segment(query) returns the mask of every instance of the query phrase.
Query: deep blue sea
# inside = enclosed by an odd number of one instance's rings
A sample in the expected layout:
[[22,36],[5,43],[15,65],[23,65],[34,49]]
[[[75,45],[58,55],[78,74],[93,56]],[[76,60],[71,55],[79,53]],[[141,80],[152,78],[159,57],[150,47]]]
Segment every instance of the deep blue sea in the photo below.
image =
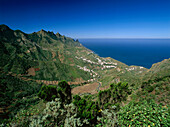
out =
[[150,68],[152,65],[153,64],[161,61],[165,59],[170,58],[170,39],[79,39],[80,43],[82,43],[82,45],[93,51],[97,54],[102,57],[111,57],[128,65],[135,65],[142,66],[148,68]]

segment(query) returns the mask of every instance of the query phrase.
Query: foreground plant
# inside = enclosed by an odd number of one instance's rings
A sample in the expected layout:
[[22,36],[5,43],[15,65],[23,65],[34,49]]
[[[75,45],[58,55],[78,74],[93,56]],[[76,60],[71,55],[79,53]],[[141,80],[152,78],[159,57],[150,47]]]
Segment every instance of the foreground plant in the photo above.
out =
[[164,106],[161,104],[157,104],[152,100],[149,101],[151,102],[148,102],[145,100],[141,102],[131,102],[127,105],[121,108],[121,109],[118,113],[118,117],[119,125],[130,126],[162,126],[166,127],[170,126],[170,118],[168,106]]
[[37,116],[33,116],[29,125],[31,127],[35,127],[35,126],[39,127],[44,126],[48,127],[59,126],[69,127],[72,126],[72,127],[83,126],[85,124],[89,124],[89,123],[88,119],[81,120],[78,116],[76,107],[73,103],[64,105],[62,104],[60,99],[58,98],[56,98],[55,101],[48,102],[46,105],[46,107],[42,113],[41,115]]

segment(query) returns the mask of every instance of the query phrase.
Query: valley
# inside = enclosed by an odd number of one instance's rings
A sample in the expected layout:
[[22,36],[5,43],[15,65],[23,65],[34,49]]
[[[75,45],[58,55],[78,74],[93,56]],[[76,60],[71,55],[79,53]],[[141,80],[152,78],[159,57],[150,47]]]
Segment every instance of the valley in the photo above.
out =
[[[21,31],[17,30],[13,31],[7,26],[1,24],[1,54],[3,54],[1,60],[1,67],[3,71],[7,70],[7,71],[18,75],[22,75],[26,78],[34,80],[40,83],[51,84],[56,84],[62,80],[67,80],[71,86],[71,84],[77,85],[89,83],[90,84],[102,82],[102,87],[108,84],[122,82],[126,81],[130,84],[136,83],[141,84],[141,79],[146,81],[155,76],[148,77],[149,73],[156,70],[155,65],[151,69],[147,69],[143,67],[139,66],[129,66],[116,60],[109,57],[105,58],[99,56],[92,51],[83,46],[79,41],[64,36],[59,34],[60,33],[54,34],[53,32],[41,30],[37,32],[30,34],[26,34]],[[169,73],[168,65],[162,69],[167,71],[165,75]],[[158,63],[159,65],[165,63],[164,61],[170,61],[165,59],[162,63]],[[8,61],[4,60],[9,57],[11,59]]]
[[[77,121],[76,126],[87,126],[85,125],[94,126],[98,124],[107,125],[113,125],[116,123],[106,123],[102,122],[102,119],[112,120],[115,114],[121,124],[130,123],[128,119],[123,123],[121,123],[122,118],[127,116],[123,115],[122,117],[119,114],[132,111],[133,113],[133,108],[131,109],[125,106],[133,106],[137,104],[142,107],[143,103],[147,105],[149,109],[147,110],[151,110],[150,106],[154,105],[167,115],[167,109],[160,106],[159,104],[163,104],[165,107],[169,105],[170,64],[170,58],[154,64],[148,69],[141,66],[129,66],[119,61],[109,57],[101,57],[85,47],[78,41],[60,34],[42,30],[29,34],[27,34],[19,30],[13,30],[5,25],[0,25],[0,79],[0,88],[1,102],[0,113],[3,123],[11,125],[22,126],[27,122],[28,126],[33,125],[46,125],[50,126],[57,125],[66,125],[73,120]],[[161,125],[166,125],[167,120],[164,120],[164,122],[160,121]],[[63,116],[57,115],[59,112],[64,114]],[[54,115],[53,113],[53,107],[55,110]],[[111,117],[107,116],[106,114],[113,116]],[[161,119],[165,117],[160,115]],[[51,119],[48,121],[48,116]],[[138,122],[133,124],[138,125]],[[39,121],[42,123],[35,123]],[[21,123],[17,122],[21,120]]]

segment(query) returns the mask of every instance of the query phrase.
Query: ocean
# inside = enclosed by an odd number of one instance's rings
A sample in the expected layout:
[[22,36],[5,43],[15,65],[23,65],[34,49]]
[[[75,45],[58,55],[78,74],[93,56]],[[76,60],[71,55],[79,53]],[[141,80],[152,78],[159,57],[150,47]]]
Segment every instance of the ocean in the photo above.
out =
[[97,54],[102,57],[110,57],[124,63],[128,65],[133,65],[142,66],[148,68],[150,68],[152,65],[153,64],[161,61],[165,59],[170,58],[170,39],[79,39],[80,43],[87,48],[93,51]]

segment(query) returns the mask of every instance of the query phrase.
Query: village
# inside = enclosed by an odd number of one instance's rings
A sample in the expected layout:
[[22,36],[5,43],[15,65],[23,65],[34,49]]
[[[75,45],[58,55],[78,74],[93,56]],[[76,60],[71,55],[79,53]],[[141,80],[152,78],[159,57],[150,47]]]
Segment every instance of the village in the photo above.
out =
[[[81,57],[75,56],[76,59],[82,60],[87,63],[98,65],[102,66],[100,68],[101,70],[114,68],[119,72],[122,70],[116,66],[119,64],[110,61],[110,62],[103,61],[99,58],[95,57],[93,58],[97,59],[98,62],[95,62],[83,57]],[[84,71],[89,72],[92,77],[92,78],[88,80],[88,82],[92,82],[96,81],[98,77],[100,77],[98,73],[95,72],[95,71],[88,68],[87,67],[87,66],[82,67],[78,65],[77,66],[78,68]],[[140,70],[144,68],[145,67],[132,67],[134,66],[128,68],[124,68],[128,71],[133,71],[137,69],[141,69]],[[142,73],[142,71],[139,71],[139,73]],[[124,72],[125,71],[121,72],[124,73]]]
[[[75,56],[75,58],[81,60],[79,59],[83,60],[83,61],[88,63],[97,65],[101,65],[100,69],[102,70],[110,68],[116,68],[117,64],[117,63],[102,61],[101,59],[97,58],[96,58],[98,62],[96,62],[89,60],[88,59],[83,57],[79,57]],[[97,80],[98,77],[100,77],[98,73],[97,73],[93,70],[87,68],[87,66],[82,67],[78,65],[77,66],[78,68],[84,71],[89,72],[92,77],[92,78],[88,80],[88,82],[92,82]]]

